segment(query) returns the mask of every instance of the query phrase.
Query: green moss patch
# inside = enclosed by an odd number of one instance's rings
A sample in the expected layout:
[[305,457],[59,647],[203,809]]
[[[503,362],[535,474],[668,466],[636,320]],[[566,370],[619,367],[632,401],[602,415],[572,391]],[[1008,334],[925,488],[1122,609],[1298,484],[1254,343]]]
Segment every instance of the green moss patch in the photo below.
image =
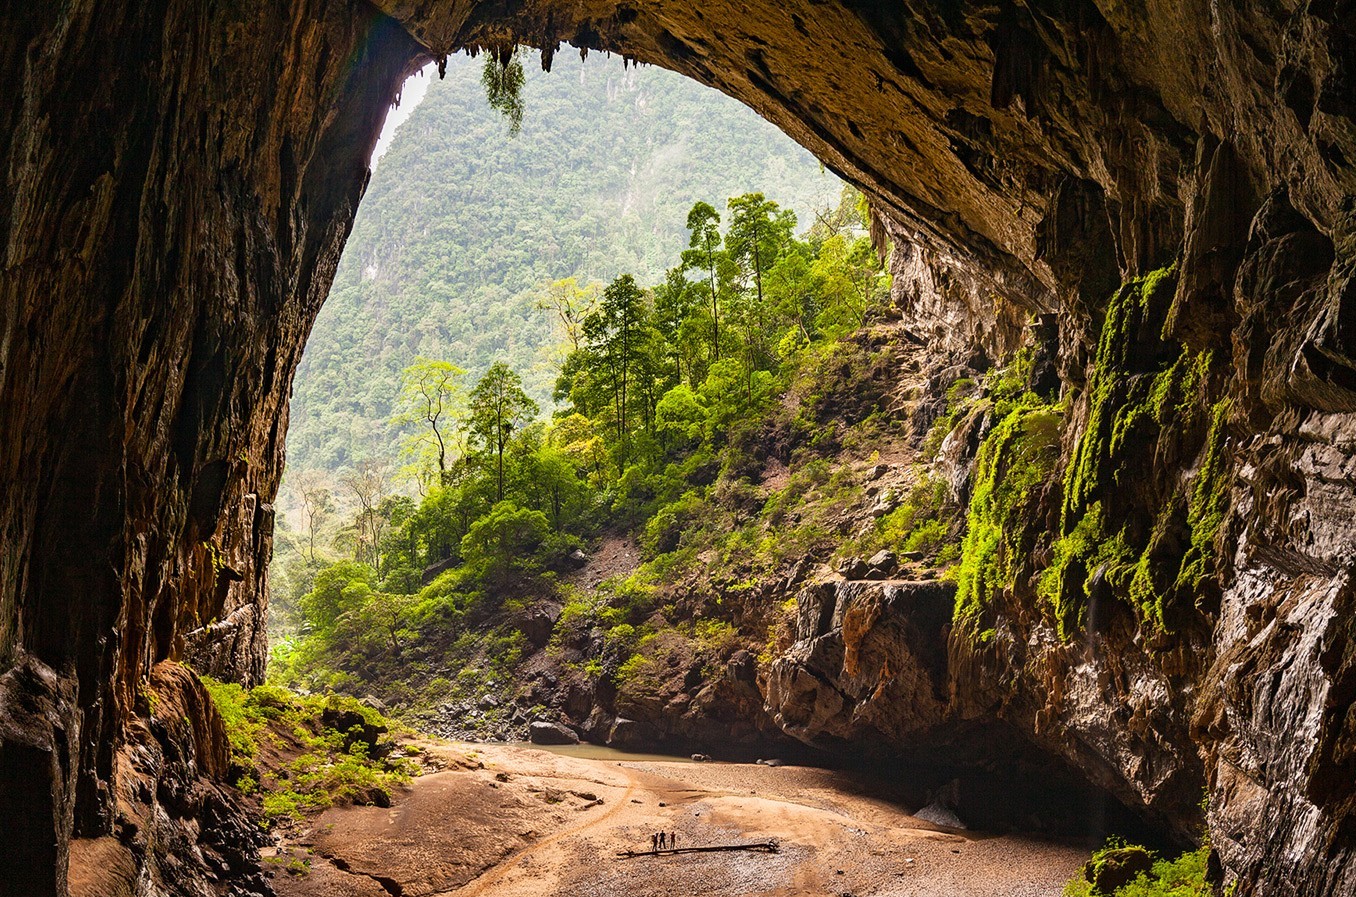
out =
[[[1225,445],[1228,403],[1211,399],[1219,361],[1212,352],[1194,353],[1161,333],[1176,286],[1176,267],[1157,271],[1123,286],[1108,305],[1088,386],[1088,423],[1076,444],[1064,474],[1060,534],[1052,548],[1050,564],[1039,580],[1038,591],[1066,639],[1083,626],[1092,591],[1099,587],[1131,606],[1141,622],[1164,631],[1172,628],[1175,608],[1196,605],[1219,566],[1215,544],[1227,509],[1228,461]],[[1174,477],[1174,471],[1196,467],[1190,477]]]
[[[231,783],[244,794],[260,796],[264,826],[296,821],[336,804],[382,802],[420,770],[417,763],[405,758],[374,757],[373,732],[386,732],[391,725],[380,713],[355,700],[334,695],[301,696],[274,685],[262,685],[250,690],[203,676],[203,682],[225,724],[231,755]],[[386,744],[374,752],[385,754]]]
[[1037,515],[1039,492],[1050,482],[1059,459],[1060,410],[1028,395],[993,428],[979,448],[972,496],[969,507],[967,531],[961,548],[961,560],[951,573],[958,583],[956,621],[983,639],[982,620],[984,610],[996,593],[1011,588],[1018,570],[1023,568],[1031,555],[1038,530],[1029,524]]
[[1173,859],[1157,858],[1153,852],[1143,847],[1113,841],[1093,854],[1079,875],[1067,883],[1063,891],[1063,897],[1210,897],[1214,892],[1207,880],[1208,847],[1202,847]]

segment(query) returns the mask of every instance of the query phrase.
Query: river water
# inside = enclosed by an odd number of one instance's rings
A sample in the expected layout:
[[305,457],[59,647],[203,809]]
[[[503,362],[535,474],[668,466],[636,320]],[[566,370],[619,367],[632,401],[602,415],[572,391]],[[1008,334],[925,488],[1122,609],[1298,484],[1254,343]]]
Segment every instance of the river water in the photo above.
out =
[[524,742],[508,744],[512,747],[546,751],[557,755],[580,759],[610,761],[694,763],[690,755],[680,755],[625,751],[612,747],[583,743],[571,745],[541,745]]

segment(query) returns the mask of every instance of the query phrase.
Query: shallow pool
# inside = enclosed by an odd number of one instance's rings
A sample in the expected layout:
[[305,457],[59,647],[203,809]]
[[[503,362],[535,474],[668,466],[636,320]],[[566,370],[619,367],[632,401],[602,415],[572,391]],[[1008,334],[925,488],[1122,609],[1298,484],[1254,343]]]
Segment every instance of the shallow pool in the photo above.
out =
[[690,755],[684,755],[638,752],[625,751],[613,747],[584,743],[569,745],[540,745],[527,742],[517,742],[512,746],[546,751],[563,756],[582,759],[640,762],[665,762],[694,763]]

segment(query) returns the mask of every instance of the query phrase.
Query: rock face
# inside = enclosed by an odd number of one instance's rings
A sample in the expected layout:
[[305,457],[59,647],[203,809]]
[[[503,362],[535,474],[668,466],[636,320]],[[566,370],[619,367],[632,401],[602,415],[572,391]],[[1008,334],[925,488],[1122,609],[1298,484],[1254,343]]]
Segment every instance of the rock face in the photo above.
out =
[[915,736],[937,728],[946,713],[945,647],[955,599],[955,584],[932,581],[915,583],[827,582],[805,588],[799,598],[795,647],[773,662],[766,699],[777,723],[791,735],[829,747],[846,744],[881,747],[907,744]]
[[545,721],[533,721],[529,727],[529,739],[533,744],[548,745],[570,745],[580,743],[577,735],[563,725]]
[[[306,333],[326,292],[365,179],[367,155],[387,104],[418,49],[405,33],[362,3],[251,3],[213,9],[193,3],[78,2],[7,9],[0,37],[0,69],[10,85],[0,121],[0,446],[0,667],[16,672],[0,714],[6,716],[0,795],[46,794],[6,820],[7,841],[56,844],[56,863],[43,865],[0,850],[0,891],[29,894],[61,893],[68,837],[99,838],[114,831],[119,747],[134,736],[137,699],[157,662],[191,655],[200,668],[251,683],[263,674],[266,566],[272,534],[271,502],[282,467],[287,393]],[[66,742],[79,747],[60,764]]]
[[8,880],[37,893],[65,892],[67,880],[66,847],[72,835],[69,812],[74,784],[67,774],[79,752],[75,683],[29,657],[12,666],[0,679],[0,810],[7,821],[28,820],[26,825],[11,825],[4,855]]
[[224,726],[198,679],[181,665],[165,662],[154,666],[139,700],[138,717],[124,729],[122,746],[115,757],[117,790],[111,802],[115,826],[111,834],[77,839],[70,843],[70,893],[75,897],[103,897],[114,894],[229,894],[240,897],[272,894],[260,870],[259,848],[270,839],[243,808],[236,790],[220,784],[228,771],[229,759]]
[[[951,637],[944,675],[912,678],[913,718],[871,715],[869,729],[892,744],[933,718],[999,719],[1168,823],[1185,829],[1208,786],[1212,843],[1240,894],[1345,893],[1356,889],[1352,511],[1356,465],[1356,11],[1351,0],[952,2],[538,0],[512,4],[450,0],[247,0],[231,4],[72,0],[7,9],[0,35],[0,70],[11,96],[0,115],[0,679],[0,791],[12,850],[0,852],[0,889],[62,894],[68,840],[109,836],[125,774],[116,759],[146,722],[136,703],[158,663],[176,657],[248,683],[262,672],[266,566],[291,377],[366,180],[366,160],[386,107],[411,65],[464,47],[570,43],[671,67],[744,100],[867,191],[892,242],[898,304],[911,327],[938,349],[996,363],[1022,344],[1041,343],[1047,376],[1070,401],[1060,432],[1061,461],[1069,461],[1128,405],[1105,390],[1148,388],[1161,355],[1203,357],[1197,401],[1211,409],[1204,424],[1142,438],[1122,469],[1090,469],[1087,494],[1062,497],[1076,517],[1100,501],[1154,544],[1153,563],[1184,555],[1221,561],[1178,591],[1170,636],[1125,611],[1121,587],[1087,570],[1093,604],[1077,639],[1067,638],[1022,580],[986,611],[993,637],[976,647]],[[799,669],[856,660],[844,706],[870,706],[868,661],[922,656],[913,629],[932,625],[901,610],[901,596],[866,591],[842,601],[841,646],[815,628]],[[1223,518],[1210,545],[1190,543],[1200,514],[1158,511],[1202,482],[1219,484]],[[1176,261],[1170,292],[1129,312],[1116,287]],[[824,704],[818,718],[788,725],[858,738],[868,725]],[[1043,498],[1026,526],[1050,528],[1061,511]],[[778,688],[803,688],[784,664]],[[1033,556],[1027,580],[1051,560]]]

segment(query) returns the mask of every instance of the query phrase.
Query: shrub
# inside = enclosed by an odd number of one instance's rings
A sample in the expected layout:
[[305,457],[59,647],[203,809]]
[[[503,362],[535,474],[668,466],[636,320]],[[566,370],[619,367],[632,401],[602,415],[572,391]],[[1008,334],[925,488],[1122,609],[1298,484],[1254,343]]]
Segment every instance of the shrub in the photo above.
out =
[[478,577],[484,579],[504,579],[514,572],[526,571],[535,567],[534,551],[541,545],[550,529],[546,515],[538,511],[521,508],[509,501],[502,501],[495,505],[490,512],[471,525],[462,541],[461,551],[467,567]]
[[251,766],[259,750],[258,740],[265,722],[257,707],[247,702],[248,694],[239,684],[221,682],[206,676],[200,678],[220,716],[225,727],[232,763],[244,767]]
[[1062,897],[1211,897],[1213,890],[1207,880],[1208,846],[1185,853],[1175,859],[1156,859],[1150,850],[1113,839],[1104,847],[1094,852],[1080,874],[1065,885]]
[[689,490],[679,499],[661,508],[647,523],[642,538],[642,546],[650,556],[668,553],[680,547],[683,535],[691,530],[705,517],[711,513],[707,503],[695,490]]

